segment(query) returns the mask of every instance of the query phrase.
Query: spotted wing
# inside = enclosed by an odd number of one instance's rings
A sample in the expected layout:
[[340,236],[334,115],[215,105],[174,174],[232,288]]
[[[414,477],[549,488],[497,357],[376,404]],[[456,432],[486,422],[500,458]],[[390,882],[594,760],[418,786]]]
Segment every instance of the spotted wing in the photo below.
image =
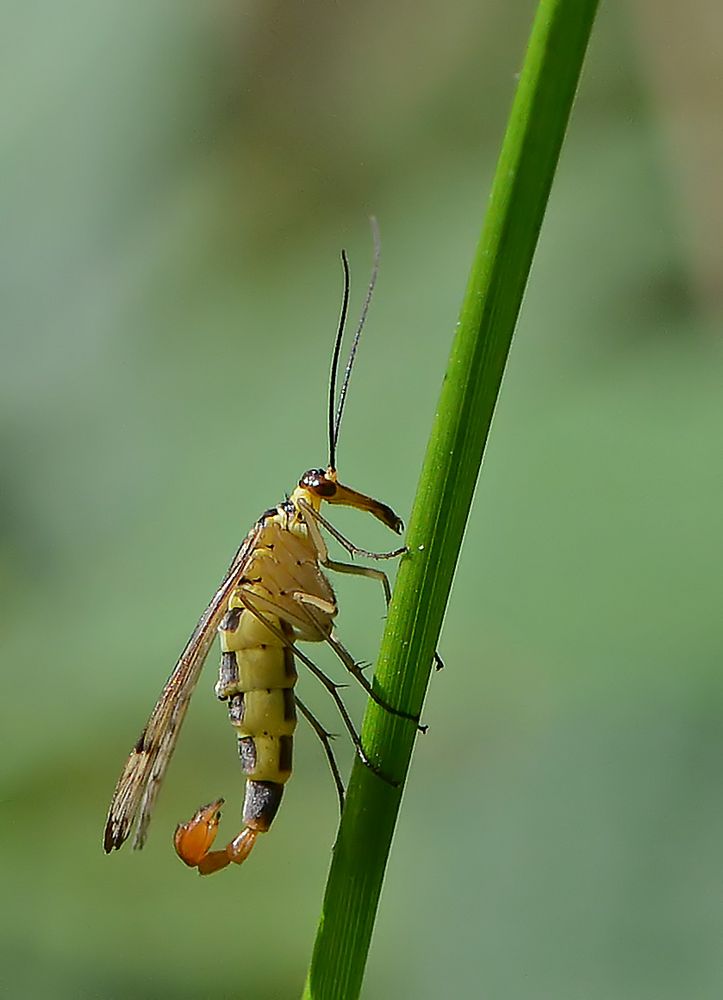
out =
[[143,847],[153,808],[198,679],[224,613],[229,595],[238,581],[256,543],[263,522],[258,522],[239,548],[223,580],[192,633],[153,710],[146,726],[132,750],[118,781],[109,810],[104,833],[104,848],[107,853],[122,846],[137,821],[133,845],[137,850]]

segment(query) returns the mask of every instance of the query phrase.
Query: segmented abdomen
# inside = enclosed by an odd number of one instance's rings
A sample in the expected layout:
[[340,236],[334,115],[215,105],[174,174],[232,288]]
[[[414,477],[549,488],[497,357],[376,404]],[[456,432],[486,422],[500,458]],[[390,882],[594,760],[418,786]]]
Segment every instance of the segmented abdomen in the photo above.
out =
[[[244,823],[254,829],[267,830],[280,804],[284,783],[291,777],[293,736],[296,725],[296,714],[293,688],[297,678],[292,651],[282,640],[245,608],[236,606],[238,599],[232,595],[229,608],[219,627],[222,656],[217,695],[228,702],[229,718],[237,732],[242,771],[248,779],[243,814]],[[285,634],[288,629],[277,616],[265,614],[269,624]]]

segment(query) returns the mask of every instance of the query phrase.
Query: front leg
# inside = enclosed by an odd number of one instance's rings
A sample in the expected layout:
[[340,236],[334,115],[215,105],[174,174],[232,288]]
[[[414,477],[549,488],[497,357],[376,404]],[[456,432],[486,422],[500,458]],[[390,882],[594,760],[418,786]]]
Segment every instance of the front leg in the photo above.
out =
[[[342,546],[352,556],[357,555],[376,560],[384,560],[398,557],[407,551],[406,545],[387,552],[378,553],[358,547],[343,535],[339,530],[303,499],[299,499],[299,503],[306,525],[311,529],[311,523],[315,522],[323,526]],[[316,527],[317,537],[321,537]],[[327,548],[322,540],[322,548]]]
[[390,558],[403,554],[407,549],[402,548],[389,553],[370,553],[365,550],[359,549],[346,540],[334,527],[309,505],[302,501],[300,505],[302,509],[302,514],[312,542],[316,550],[318,559],[321,565],[333,571],[371,578],[379,581],[384,589],[385,602],[388,608],[391,598],[391,588],[387,574],[380,570],[349,563],[340,562],[330,558],[328,548],[319,528],[319,524],[323,525],[351,554],[359,554],[375,558]]

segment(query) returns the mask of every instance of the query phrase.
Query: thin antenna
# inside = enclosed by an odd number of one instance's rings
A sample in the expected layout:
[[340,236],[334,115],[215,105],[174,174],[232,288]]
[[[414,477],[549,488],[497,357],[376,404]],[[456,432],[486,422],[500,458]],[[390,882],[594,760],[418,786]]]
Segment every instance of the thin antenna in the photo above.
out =
[[353,340],[339,396],[335,419],[333,423],[332,446],[330,450],[335,456],[348,387],[362,331],[364,327],[372,296],[378,276],[381,248],[379,227],[375,217],[371,215],[370,220],[373,242],[373,264],[369,283],[355,334]]
[[343,294],[342,303],[332,358],[329,386],[328,413],[329,463],[329,468],[334,469],[336,458],[336,440],[339,435],[335,425],[334,412],[337,376],[341,349],[348,310],[350,291],[350,277],[349,264],[346,252],[343,248],[341,254],[343,273]]

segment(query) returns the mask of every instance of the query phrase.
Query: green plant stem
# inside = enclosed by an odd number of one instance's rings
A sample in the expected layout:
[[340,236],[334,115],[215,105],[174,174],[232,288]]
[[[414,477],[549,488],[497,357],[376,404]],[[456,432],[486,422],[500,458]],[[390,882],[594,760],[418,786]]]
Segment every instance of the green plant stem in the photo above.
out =
[[[416,713],[420,711],[502,376],[594,18],[598,0],[540,0],[497,167],[488,209],[465,296],[406,538],[410,553],[402,559],[376,671],[375,687],[390,703]],[[357,762],[353,769],[331,867],[305,992],[306,1000],[354,1000],[359,994],[386,865],[403,788],[389,786]],[[368,754],[386,773],[403,782],[416,738],[415,725],[390,715],[369,702],[362,733]]]

